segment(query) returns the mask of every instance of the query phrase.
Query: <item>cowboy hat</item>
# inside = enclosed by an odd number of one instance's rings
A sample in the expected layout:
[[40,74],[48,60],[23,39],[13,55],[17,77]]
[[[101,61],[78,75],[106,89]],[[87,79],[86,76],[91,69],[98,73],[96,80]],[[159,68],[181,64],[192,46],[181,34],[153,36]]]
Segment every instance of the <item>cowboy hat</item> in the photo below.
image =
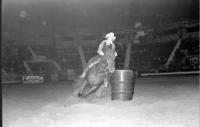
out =
[[105,35],[106,40],[107,39],[110,39],[115,40],[116,38],[113,32],[111,32]]

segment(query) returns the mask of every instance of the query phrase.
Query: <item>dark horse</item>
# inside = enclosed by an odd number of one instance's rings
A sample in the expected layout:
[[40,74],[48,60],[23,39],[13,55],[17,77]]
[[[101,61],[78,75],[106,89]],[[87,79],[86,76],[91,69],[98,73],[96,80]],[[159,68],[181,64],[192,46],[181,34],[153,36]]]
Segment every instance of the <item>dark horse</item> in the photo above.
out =
[[86,75],[85,78],[79,78],[76,84],[78,87],[79,88],[74,91],[74,94],[76,94],[76,96],[83,97],[85,97],[89,95],[94,92],[103,85],[103,84],[107,86],[109,83],[110,78],[111,74],[115,71],[115,59],[114,52],[111,50],[107,50],[104,56],[97,55],[93,57],[92,57],[88,63],[89,63],[92,61],[94,63],[96,63],[88,70]]

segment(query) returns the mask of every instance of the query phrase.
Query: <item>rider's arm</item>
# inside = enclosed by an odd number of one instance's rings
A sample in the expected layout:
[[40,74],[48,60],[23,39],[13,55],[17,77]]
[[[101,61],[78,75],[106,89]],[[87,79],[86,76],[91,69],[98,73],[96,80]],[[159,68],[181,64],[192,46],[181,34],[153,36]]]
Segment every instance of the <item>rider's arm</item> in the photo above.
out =
[[102,41],[99,46],[98,49],[97,53],[101,55],[104,55],[103,51],[102,51],[105,41]]

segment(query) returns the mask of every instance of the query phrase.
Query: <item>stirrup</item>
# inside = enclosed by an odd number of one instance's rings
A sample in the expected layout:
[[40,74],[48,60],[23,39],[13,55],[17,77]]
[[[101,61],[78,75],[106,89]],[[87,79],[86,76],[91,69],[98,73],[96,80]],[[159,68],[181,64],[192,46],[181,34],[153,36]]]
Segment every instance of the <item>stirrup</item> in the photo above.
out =
[[80,75],[79,78],[83,78],[87,75],[84,73]]

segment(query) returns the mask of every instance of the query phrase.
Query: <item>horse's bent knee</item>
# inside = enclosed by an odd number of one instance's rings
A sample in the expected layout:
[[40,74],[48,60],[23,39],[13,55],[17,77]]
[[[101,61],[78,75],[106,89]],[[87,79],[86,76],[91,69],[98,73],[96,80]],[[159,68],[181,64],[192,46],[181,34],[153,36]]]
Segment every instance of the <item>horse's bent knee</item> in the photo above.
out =
[[78,93],[77,96],[80,97],[83,95],[80,93]]

